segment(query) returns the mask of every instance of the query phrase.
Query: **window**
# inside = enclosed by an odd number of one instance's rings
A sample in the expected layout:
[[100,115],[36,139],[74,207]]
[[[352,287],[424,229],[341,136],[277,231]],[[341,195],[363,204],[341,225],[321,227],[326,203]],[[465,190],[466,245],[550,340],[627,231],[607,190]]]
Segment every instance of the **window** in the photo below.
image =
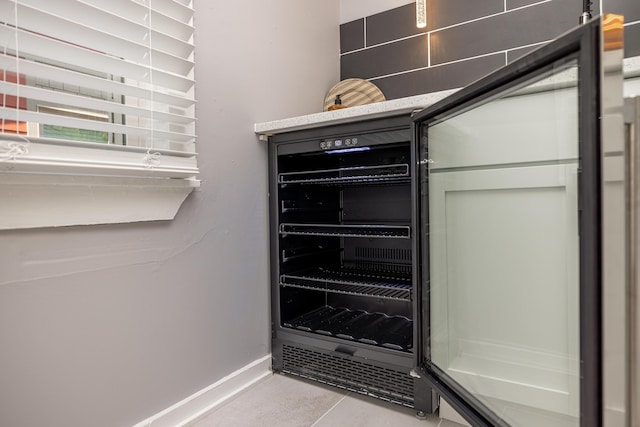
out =
[[[172,218],[181,202],[198,184],[195,144],[193,36],[192,0],[0,0],[0,197],[24,198],[27,202],[22,208],[4,200],[0,205],[0,229],[30,227],[164,219]],[[28,220],[27,207],[46,209],[59,219]],[[80,197],[91,189],[91,201]],[[107,195],[103,205],[98,201],[101,192]],[[69,215],[69,208],[82,211],[76,215]]]

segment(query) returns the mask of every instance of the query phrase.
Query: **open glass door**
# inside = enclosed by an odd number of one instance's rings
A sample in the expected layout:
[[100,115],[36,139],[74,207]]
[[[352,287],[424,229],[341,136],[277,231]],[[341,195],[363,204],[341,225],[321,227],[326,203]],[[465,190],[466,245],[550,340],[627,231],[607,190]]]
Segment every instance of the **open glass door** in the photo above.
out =
[[610,15],[595,19],[414,116],[418,150],[419,231],[421,238],[416,248],[421,263],[417,315],[418,320],[417,373],[428,380],[440,395],[474,425],[555,426],[602,426],[603,414],[602,346],[603,238],[603,165],[609,152],[603,135],[622,136],[622,121],[612,116],[622,103],[622,17]]

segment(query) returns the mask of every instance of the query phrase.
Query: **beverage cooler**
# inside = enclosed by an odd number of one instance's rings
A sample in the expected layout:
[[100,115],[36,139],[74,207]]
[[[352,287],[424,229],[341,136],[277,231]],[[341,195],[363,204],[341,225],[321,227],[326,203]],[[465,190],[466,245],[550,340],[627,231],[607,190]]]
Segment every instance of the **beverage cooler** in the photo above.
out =
[[629,169],[623,112],[622,83],[622,19],[618,15],[595,19],[420,112],[277,134],[270,138],[270,190],[273,370],[414,408],[419,416],[435,411],[442,398],[474,426],[575,426],[626,425],[608,422],[628,416],[626,309],[614,300],[624,293],[629,279],[626,196]]
[[414,408],[422,413],[432,412],[431,392],[410,375],[413,366],[414,336],[415,264],[413,247],[415,240],[412,188],[415,175],[410,115],[400,116],[283,134],[272,137],[270,146],[271,180],[270,191],[271,205],[273,308],[273,369]]

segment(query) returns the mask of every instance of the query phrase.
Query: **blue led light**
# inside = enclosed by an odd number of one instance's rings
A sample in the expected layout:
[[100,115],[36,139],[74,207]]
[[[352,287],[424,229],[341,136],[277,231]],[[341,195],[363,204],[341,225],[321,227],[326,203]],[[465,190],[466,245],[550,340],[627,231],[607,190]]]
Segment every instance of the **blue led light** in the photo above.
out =
[[354,148],[349,148],[333,150],[325,151],[326,153],[331,154],[336,154],[353,152],[366,151],[370,150],[370,147],[352,147]]

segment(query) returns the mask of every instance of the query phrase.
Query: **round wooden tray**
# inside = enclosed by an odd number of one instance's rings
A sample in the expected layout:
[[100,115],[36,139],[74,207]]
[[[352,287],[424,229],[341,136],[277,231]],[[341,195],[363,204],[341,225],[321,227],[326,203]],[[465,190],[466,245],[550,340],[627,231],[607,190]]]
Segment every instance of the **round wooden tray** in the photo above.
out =
[[327,111],[330,106],[334,104],[336,95],[341,95],[342,105],[349,107],[369,104],[386,100],[385,96],[379,88],[372,83],[362,79],[355,78],[351,78],[342,81],[333,86],[327,94],[324,101],[324,106],[323,110]]

